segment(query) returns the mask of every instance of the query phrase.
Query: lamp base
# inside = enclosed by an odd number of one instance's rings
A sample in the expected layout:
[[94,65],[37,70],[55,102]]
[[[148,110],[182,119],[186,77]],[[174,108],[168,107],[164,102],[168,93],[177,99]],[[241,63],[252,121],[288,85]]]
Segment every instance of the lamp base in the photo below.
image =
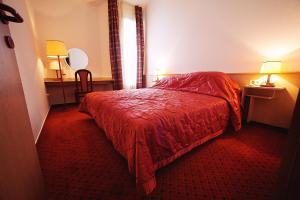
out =
[[275,84],[270,82],[271,78],[271,74],[268,74],[268,77],[266,82],[261,84],[260,86],[263,87],[275,87]]
[[275,84],[273,83],[264,83],[259,86],[261,87],[275,87]]
[[[58,80],[62,79],[61,78],[67,74],[63,72],[63,69],[61,74],[60,75],[60,70],[55,70],[56,72],[56,79]],[[62,77],[60,76],[62,75]]]
[[55,70],[56,72],[56,78],[58,79],[62,78],[60,76],[59,70]]

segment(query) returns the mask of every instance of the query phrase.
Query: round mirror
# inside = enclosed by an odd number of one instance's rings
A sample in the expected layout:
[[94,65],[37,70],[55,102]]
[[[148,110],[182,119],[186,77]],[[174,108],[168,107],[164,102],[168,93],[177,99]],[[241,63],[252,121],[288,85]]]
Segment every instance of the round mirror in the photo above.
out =
[[77,48],[72,48],[68,50],[68,54],[69,56],[70,57],[66,58],[66,62],[71,68],[75,70],[84,69],[88,66],[88,57],[86,53],[82,50]]

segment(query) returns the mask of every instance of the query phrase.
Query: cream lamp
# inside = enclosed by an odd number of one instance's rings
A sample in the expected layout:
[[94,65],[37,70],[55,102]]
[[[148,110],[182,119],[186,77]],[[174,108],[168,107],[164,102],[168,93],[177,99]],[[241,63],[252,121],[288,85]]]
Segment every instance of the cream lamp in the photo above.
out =
[[275,87],[275,84],[270,82],[272,73],[273,74],[280,73],[281,71],[281,61],[266,61],[268,62],[264,62],[261,67],[260,73],[265,74],[269,75],[268,76],[266,83],[261,84],[262,87]]
[[[68,53],[64,43],[62,41],[54,40],[47,40],[46,43],[46,53],[48,58],[53,59],[53,58],[57,59],[58,69],[56,65],[55,67],[59,70],[60,75],[60,79],[63,95],[64,100],[64,104],[66,103],[66,99],[64,87],[63,80],[62,69],[60,61],[61,58],[65,58],[68,57]],[[54,65],[53,66],[54,68]],[[58,78],[58,75],[57,76]]]

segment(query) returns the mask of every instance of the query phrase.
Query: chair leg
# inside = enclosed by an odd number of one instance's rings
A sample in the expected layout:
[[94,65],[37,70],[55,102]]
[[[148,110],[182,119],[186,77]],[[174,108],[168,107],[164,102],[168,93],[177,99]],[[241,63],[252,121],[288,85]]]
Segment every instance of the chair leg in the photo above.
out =
[[81,103],[79,101],[79,96],[76,92],[75,94],[75,98],[76,104],[77,104]]

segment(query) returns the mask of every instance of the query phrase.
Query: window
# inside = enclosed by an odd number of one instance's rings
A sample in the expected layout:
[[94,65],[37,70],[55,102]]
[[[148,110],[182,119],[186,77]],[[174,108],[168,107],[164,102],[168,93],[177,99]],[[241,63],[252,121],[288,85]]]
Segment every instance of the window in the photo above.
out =
[[121,27],[120,25],[121,31],[121,36],[122,64],[123,84],[125,89],[132,89],[136,88],[137,76],[137,51],[136,30],[135,7],[132,5],[126,3],[122,3],[121,6]]

